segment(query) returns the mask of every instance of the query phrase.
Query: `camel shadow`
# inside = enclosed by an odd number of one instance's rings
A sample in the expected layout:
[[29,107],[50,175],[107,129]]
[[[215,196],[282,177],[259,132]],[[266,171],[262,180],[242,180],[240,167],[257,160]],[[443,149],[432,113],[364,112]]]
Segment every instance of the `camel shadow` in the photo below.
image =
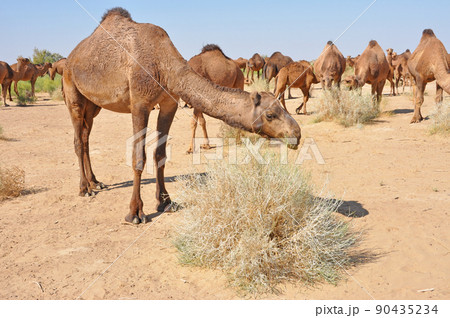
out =
[[60,104],[44,104],[46,105],[38,104],[29,104],[25,105],[16,105],[12,107],[16,107],[27,108],[32,107],[54,107],[62,105]]
[[395,114],[403,114],[412,113],[413,111],[413,109],[396,109],[392,111]]
[[362,204],[356,201],[342,201],[342,203],[337,210],[337,212],[345,216],[353,218],[359,218],[367,216],[369,214],[368,210],[364,208]]

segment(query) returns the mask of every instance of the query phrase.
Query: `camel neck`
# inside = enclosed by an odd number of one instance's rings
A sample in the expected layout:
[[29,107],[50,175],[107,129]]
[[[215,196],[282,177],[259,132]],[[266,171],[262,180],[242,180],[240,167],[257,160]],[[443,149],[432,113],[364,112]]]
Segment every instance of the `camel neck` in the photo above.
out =
[[168,80],[168,88],[183,99],[184,101],[208,115],[221,120],[234,127],[243,129],[248,131],[252,131],[252,117],[253,107],[248,93],[237,89],[232,89],[220,87],[199,75],[186,64],[178,69],[177,74]]

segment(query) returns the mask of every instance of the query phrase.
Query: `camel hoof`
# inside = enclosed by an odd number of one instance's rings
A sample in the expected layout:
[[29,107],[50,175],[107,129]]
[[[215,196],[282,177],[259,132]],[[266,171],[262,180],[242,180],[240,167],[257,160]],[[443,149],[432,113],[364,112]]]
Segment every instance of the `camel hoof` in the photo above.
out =
[[101,182],[99,182],[98,184],[97,182],[96,188],[97,190],[101,190],[107,188],[107,186]]
[[88,193],[90,192],[87,192],[83,195],[86,197],[94,197],[95,195],[95,193],[94,192]]
[[201,148],[207,150],[211,149],[211,146],[209,145],[201,145]]
[[410,122],[411,124],[416,123],[421,123],[419,122],[423,120],[423,118],[421,117],[419,118],[413,117]]
[[140,222],[143,224],[145,224],[149,222],[147,219],[147,217],[148,216],[144,215],[142,217],[141,215]]
[[133,218],[132,223],[135,224],[140,224],[141,221],[140,220],[137,216]]
[[194,152],[190,149],[186,151],[186,154],[191,154]]

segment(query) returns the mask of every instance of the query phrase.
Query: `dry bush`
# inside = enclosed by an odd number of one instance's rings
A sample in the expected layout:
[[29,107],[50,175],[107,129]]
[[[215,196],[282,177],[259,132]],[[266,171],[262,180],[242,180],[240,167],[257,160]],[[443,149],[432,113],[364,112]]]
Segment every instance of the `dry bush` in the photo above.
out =
[[281,283],[298,282],[311,284],[323,280],[333,283],[338,281],[344,268],[354,263],[353,257],[357,240],[349,224],[341,220],[335,213],[342,202],[333,199],[314,196],[308,177],[296,165],[281,165],[278,156],[267,152],[264,154],[269,164],[258,164],[254,158],[248,165],[228,165],[224,162],[211,165],[208,172],[181,178],[180,189],[175,198],[183,207],[183,219],[176,229],[175,245],[180,252],[180,261],[185,264],[220,269],[227,273],[232,285],[251,292],[278,292]]
[[59,89],[52,91],[50,94],[51,99],[57,101],[62,101],[64,100],[62,92],[62,90]]
[[0,168],[0,201],[13,197],[17,197],[24,191],[25,175],[24,171],[16,167],[8,169],[4,168]]
[[253,143],[255,143],[261,137],[257,134],[238,129],[221,122],[219,129],[219,132],[218,137],[223,138],[224,142],[224,145],[228,145],[230,139],[234,139],[236,140],[236,144],[240,144],[242,138],[247,138]]
[[315,122],[326,121],[335,121],[344,126],[347,127],[358,124],[364,124],[369,122],[376,118],[380,115],[380,107],[378,103],[374,102],[370,94],[363,94],[358,91],[353,90],[351,91],[343,89],[339,90],[333,87],[333,89],[323,91],[323,93],[316,104],[318,116],[315,118]]
[[450,101],[445,101],[445,102],[437,104],[435,110],[430,116],[432,123],[430,130],[429,129],[430,134],[435,134],[450,135]]
[[263,91],[268,92],[273,92],[274,88],[274,80],[273,80],[269,83],[261,77],[259,79],[255,77],[253,82],[246,88],[248,88],[247,91],[252,92],[259,92]]

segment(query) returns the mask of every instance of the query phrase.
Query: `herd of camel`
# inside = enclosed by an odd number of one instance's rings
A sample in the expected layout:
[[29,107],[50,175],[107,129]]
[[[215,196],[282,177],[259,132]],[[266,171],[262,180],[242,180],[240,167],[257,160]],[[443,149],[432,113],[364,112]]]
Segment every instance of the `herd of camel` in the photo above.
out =
[[[290,139],[289,147],[296,149],[300,142],[301,128],[286,109],[284,98],[286,87],[300,88],[303,93],[303,102],[295,111],[305,113],[312,83],[321,83],[323,89],[339,85],[347,63],[355,68],[355,74],[342,80],[352,89],[358,89],[367,83],[372,85],[372,94],[378,103],[386,80],[391,81],[391,93],[395,95],[395,88],[400,80],[413,82],[415,90],[415,110],[411,122],[416,123],[423,119],[420,110],[426,83],[436,80],[437,92],[436,101],[442,101],[442,89],[450,94],[450,58],[444,46],[429,28],[424,31],[418,47],[412,54],[408,51],[398,56],[389,48],[386,55],[377,42],[372,40],[360,56],[345,59],[333,42],[328,42],[318,59],[312,63],[305,61],[294,62],[291,58],[277,52],[265,60],[257,53],[247,60],[241,58],[234,60],[227,57],[217,45],[206,45],[199,54],[187,61],[180,54],[163,28],[147,23],[136,23],[124,8],[112,8],[105,13],[100,24],[91,35],[78,44],[68,57],[52,64],[34,65],[27,59],[19,58],[14,66],[0,61],[0,81],[6,106],[6,94],[12,83],[21,80],[31,80],[34,95],[34,83],[38,77],[47,73],[54,79],[56,73],[61,73],[64,99],[69,111],[74,129],[74,145],[80,168],[79,195],[90,196],[95,194],[94,190],[101,190],[106,186],[97,180],[92,170],[89,152],[89,138],[94,118],[103,108],[120,113],[131,113],[135,141],[133,149],[133,191],[129,211],[124,220],[135,224],[147,222],[140,193],[141,176],[146,160],[144,139],[150,112],[159,104],[159,110],[156,129],[159,133],[154,158],[156,168],[156,210],[160,212],[177,209],[165,188],[164,177],[167,137],[180,99],[193,106],[192,137],[199,122],[207,139],[206,127],[203,113],[219,119],[236,128],[255,133],[267,138]],[[275,79],[275,92],[244,92],[245,76],[241,70],[247,68],[247,82],[253,81],[255,71],[258,78],[261,70],[264,80]],[[189,151],[194,150],[192,140]]]

